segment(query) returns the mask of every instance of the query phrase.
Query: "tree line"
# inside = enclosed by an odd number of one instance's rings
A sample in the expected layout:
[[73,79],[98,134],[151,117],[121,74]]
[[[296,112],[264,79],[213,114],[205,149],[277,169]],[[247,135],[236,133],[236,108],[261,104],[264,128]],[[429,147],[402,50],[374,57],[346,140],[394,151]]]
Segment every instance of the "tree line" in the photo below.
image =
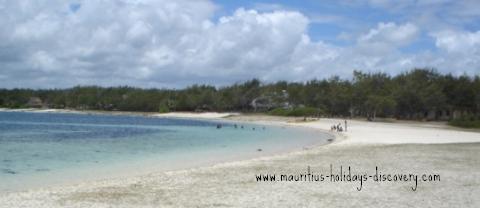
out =
[[480,112],[480,77],[476,75],[472,77],[467,75],[455,76],[451,74],[442,74],[432,69],[415,69],[393,76],[381,72],[367,73],[355,70],[352,79],[342,79],[336,76],[326,79],[316,79],[305,82],[294,82],[280,81],[273,83],[263,83],[256,79],[223,87],[217,87],[206,85],[195,85],[180,89],[145,89],[126,86],[115,87],[81,86],[65,89],[0,89],[0,106],[6,108],[18,108],[35,107],[86,110],[128,111],[158,112],[179,111],[220,111],[263,112],[281,109],[294,109],[305,108],[316,109],[314,114],[324,116],[358,116],[370,118],[383,117],[393,117],[401,119],[414,119],[447,120],[457,117],[468,116],[479,118]]

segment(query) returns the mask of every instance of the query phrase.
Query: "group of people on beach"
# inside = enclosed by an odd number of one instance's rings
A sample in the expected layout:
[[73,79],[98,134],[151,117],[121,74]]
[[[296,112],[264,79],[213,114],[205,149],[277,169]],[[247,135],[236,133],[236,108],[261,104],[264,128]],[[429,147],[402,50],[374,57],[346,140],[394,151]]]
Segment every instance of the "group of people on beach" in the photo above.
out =
[[345,128],[342,127],[341,123],[339,123],[335,125],[335,124],[331,126],[331,131],[335,131],[340,132],[347,131],[347,122],[345,119],[344,124],[345,122]]

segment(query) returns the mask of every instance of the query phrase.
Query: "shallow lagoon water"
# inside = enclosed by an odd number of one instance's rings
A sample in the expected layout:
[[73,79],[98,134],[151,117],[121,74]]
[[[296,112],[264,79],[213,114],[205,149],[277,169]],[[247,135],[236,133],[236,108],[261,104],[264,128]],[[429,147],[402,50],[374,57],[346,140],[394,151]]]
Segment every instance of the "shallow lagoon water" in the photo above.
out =
[[[193,167],[219,162],[251,157],[302,148],[309,145],[325,143],[330,136],[317,131],[277,126],[266,126],[238,123],[235,129],[234,123],[225,121],[195,120],[118,115],[95,115],[56,113],[0,112],[0,191],[9,191],[48,186],[63,183],[73,183],[88,179],[97,179],[163,170]],[[223,128],[217,129],[217,124],[221,124]]]

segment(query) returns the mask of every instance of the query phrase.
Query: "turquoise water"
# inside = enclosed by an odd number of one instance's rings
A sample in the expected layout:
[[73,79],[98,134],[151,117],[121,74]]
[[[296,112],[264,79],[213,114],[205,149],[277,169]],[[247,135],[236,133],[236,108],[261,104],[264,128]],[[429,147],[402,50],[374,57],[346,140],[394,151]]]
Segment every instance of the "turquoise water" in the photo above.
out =
[[[61,183],[126,175],[158,170],[167,170],[198,166],[210,163],[250,157],[292,149],[301,148],[308,145],[324,143],[329,136],[320,132],[301,129],[237,123],[237,128],[232,122],[160,118],[145,117],[139,116],[97,115],[54,113],[0,112],[0,191],[7,191],[46,186]],[[223,128],[217,129],[219,123]]]

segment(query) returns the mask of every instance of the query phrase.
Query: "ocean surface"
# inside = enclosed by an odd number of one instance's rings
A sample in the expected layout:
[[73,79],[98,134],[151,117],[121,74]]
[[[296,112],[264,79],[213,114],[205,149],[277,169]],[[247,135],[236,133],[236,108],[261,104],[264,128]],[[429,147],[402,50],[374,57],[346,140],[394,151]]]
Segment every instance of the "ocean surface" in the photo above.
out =
[[302,148],[309,145],[327,143],[327,139],[331,137],[327,134],[316,131],[289,127],[256,125],[243,123],[235,123],[227,121],[196,120],[119,115],[95,115],[62,113],[0,112],[0,191],[13,191],[34,188],[106,178],[119,177],[156,171],[193,167],[220,162],[249,158]]

